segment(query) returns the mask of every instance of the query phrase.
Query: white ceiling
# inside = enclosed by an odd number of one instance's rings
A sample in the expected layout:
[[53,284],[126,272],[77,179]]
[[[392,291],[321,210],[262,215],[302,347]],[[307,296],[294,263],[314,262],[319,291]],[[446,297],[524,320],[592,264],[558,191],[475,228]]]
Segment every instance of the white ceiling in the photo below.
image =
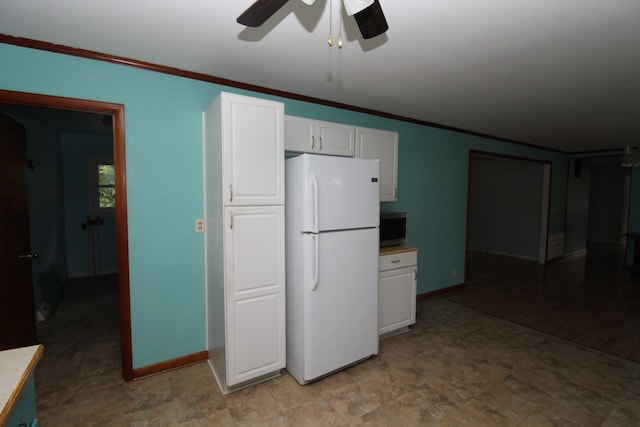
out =
[[339,36],[339,0],[318,0],[311,7],[298,0],[291,0],[261,28],[245,28],[235,20],[255,0],[111,0],[107,2],[80,0],[2,0],[0,7],[0,33],[80,48],[167,66],[480,133],[569,152],[599,150],[640,144],[640,1],[636,0],[399,0],[379,0],[390,28],[386,34],[363,42],[353,18],[343,16],[344,48],[328,47],[330,3],[333,1],[333,37]]

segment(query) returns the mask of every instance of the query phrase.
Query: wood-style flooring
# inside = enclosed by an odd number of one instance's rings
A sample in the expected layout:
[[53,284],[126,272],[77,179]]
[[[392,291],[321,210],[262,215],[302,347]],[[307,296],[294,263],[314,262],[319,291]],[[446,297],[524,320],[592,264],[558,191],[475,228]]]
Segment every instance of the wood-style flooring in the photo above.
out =
[[640,363],[640,275],[624,269],[624,247],[610,244],[590,243],[586,257],[563,261],[556,261],[543,265],[530,261],[469,251],[467,258],[467,287],[444,295],[447,299],[555,336]]
[[117,288],[114,278],[72,281],[66,285],[67,296],[55,317],[40,324],[38,333],[46,349],[35,375],[39,427],[78,426],[389,426],[552,426],[609,427],[640,426],[640,364],[631,360],[638,354],[638,291],[636,278],[614,265],[618,258],[604,250],[599,254],[594,250],[586,259],[540,266],[519,260],[484,257],[470,258],[469,284],[465,289],[418,302],[416,325],[408,332],[381,341],[379,355],[307,386],[301,386],[283,370],[281,377],[224,396],[220,394],[208,365],[203,363],[132,382],[124,382],[120,376]]

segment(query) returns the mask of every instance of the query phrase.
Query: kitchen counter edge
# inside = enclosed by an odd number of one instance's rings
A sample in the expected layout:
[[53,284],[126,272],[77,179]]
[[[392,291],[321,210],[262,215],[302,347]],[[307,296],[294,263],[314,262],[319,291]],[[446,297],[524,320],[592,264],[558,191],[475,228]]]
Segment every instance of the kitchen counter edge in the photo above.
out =
[[33,373],[43,353],[44,347],[40,344],[36,345],[0,351],[0,376],[2,385],[0,387],[0,408],[2,408],[0,415],[0,426],[5,425],[11,415],[16,404],[20,398],[22,392],[27,382]]
[[400,245],[396,246],[392,246],[384,247],[380,248],[379,254],[382,255],[386,255],[406,252],[417,251],[418,247],[417,246],[403,245]]

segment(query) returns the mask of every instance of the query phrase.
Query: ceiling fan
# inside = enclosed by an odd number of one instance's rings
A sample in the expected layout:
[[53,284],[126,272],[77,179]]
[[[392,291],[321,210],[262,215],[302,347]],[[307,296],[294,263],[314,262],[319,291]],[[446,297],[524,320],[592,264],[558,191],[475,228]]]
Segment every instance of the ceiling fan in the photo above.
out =
[[[361,33],[364,39],[369,39],[384,33],[388,30],[388,25],[378,0],[342,0],[348,16],[354,16]],[[256,0],[252,5],[237,18],[237,22],[243,25],[251,27],[259,27],[265,22],[290,0]],[[313,4],[315,0],[301,0],[308,5]]]

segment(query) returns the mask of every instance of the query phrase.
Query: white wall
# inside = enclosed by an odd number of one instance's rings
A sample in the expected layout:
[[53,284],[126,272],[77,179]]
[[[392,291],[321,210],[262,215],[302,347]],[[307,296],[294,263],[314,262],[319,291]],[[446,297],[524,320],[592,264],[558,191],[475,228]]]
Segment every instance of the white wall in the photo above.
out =
[[543,172],[543,164],[520,161],[510,159],[473,156],[470,171],[469,216],[469,249],[535,260],[538,260],[540,231]]

